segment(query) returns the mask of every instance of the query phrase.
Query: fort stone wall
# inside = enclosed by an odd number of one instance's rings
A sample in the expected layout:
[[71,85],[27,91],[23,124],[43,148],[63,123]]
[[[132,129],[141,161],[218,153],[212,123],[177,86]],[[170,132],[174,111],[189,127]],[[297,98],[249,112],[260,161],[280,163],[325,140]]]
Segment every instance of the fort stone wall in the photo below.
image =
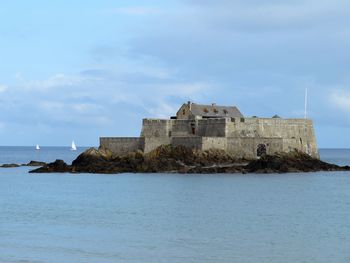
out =
[[263,146],[266,150],[266,154],[273,154],[277,152],[281,152],[283,148],[283,138],[254,138],[250,137],[242,138],[236,138],[232,137],[227,139],[227,152],[238,158],[243,158],[252,159],[257,158],[258,154],[258,150],[259,146]]
[[227,147],[227,139],[223,137],[206,137],[195,136],[191,137],[173,137],[170,143],[174,146],[184,146],[188,147],[192,149],[201,150],[218,149],[226,151]]
[[195,149],[207,150],[212,148],[225,150],[229,153],[237,157],[252,158],[256,158],[262,150],[268,154],[273,154],[277,152],[287,152],[297,149],[306,153],[314,157],[319,158],[316,140],[312,121],[304,119],[259,118],[226,118],[215,118],[209,119],[205,118],[183,119],[172,119],[168,120],[156,119],[144,119],[140,138],[100,138],[100,145],[111,150],[115,153],[121,155],[138,150],[142,150],[146,153],[151,151],[161,145],[167,145],[171,144],[175,146],[180,145]]
[[230,118],[220,118],[216,119],[198,119],[197,122],[197,129],[196,133],[198,136],[209,137],[225,137],[226,135],[226,126],[229,119]]
[[141,134],[141,137],[146,137],[144,138],[153,137],[170,137],[171,135],[172,124],[171,120],[155,119],[144,119],[143,122]]
[[171,144],[171,138],[169,137],[151,137],[147,138],[148,137],[144,138],[144,150],[143,148],[144,153],[147,153],[153,150],[162,145],[167,145]]
[[[194,120],[171,120],[171,128],[172,132],[171,133],[172,137],[179,137],[190,136],[195,135],[195,131],[196,123]],[[194,127],[194,131],[193,129]]]
[[232,137],[237,138],[279,138],[283,139],[282,143],[283,147],[280,151],[288,152],[294,149],[298,149],[318,158],[318,151],[312,121],[305,119],[295,119],[265,118],[253,118],[237,119],[237,118],[227,123],[227,129],[226,133],[228,138]]
[[188,137],[173,137],[171,141],[171,144],[174,146],[185,146],[193,149],[200,150],[202,149],[202,137],[196,136]]
[[227,138],[223,137],[202,137],[202,145],[201,150],[219,149],[222,150],[226,151],[227,149]]
[[256,143],[254,142],[254,138],[244,138],[246,139],[238,138],[229,138],[227,141],[227,152],[238,158],[243,158],[250,159],[255,158],[256,149],[255,147]]
[[142,150],[143,151],[145,143],[144,138],[136,137],[101,137],[100,140],[100,147],[107,149],[113,152],[114,154],[119,155],[124,155],[138,150]]

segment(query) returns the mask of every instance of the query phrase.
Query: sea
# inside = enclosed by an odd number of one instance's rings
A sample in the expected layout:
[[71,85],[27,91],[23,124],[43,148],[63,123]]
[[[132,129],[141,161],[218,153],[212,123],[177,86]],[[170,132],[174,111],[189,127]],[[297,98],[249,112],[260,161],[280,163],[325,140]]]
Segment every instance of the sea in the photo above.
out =
[[[326,172],[279,174],[214,174],[209,175],[157,174],[119,174],[113,175],[91,174],[29,174],[30,167],[0,168],[0,262],[8,263],[77,262],[167,262],[190,262],[291,263],[300,262],[335,263],[350,262],[350,172]],[[38,152],[32,147],[0,147],[0,163],[26,163],[31,160],[46,161],[62,159],[69,163],[86,148],[71,151],[66,147],[44,147]],[[321,158],[325,161],[343,165],[350,164],[350,149],[320,149]]]

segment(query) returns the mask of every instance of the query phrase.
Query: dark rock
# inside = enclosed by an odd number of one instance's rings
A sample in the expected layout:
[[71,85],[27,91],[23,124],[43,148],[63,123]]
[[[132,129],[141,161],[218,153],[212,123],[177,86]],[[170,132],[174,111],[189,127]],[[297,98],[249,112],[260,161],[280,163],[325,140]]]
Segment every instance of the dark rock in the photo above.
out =
[[324,162],[318,159],[313,158],[305,153],[296,150],[289,153],[278,153],[274,155],[266,155],[257,160],[253,160],[247,165],[243,168],[249,173],[276,173],[299,172],[304,172],[327,171],[345,171],[349,170],[349,166],[344,166],[344,167]]
[[37,161],[32,161],[34,160],[31,161],[28,163],[22,166],[34,166],[32,167],[39,166],[45,166],[46,164],[45,162]]
[[71,166],[67,165],[63,160],[56,160],[56,161],[52,163],[46,164],[44,166],[31,171],[29,172],[32,173],[59,173],[72,172]]
[[20,165],[12,163],[13,164],[4,164],[0,166],[2,168],[11,168],[20,167]]
[[84,152],[77,157],[72,163],[72,172],[87,173],[117,173],[122,171],[122,167],[116,165],[116,162],[112,158],[112,153],[109,151],[102,148],[98,150],[94,148],[90,148]]

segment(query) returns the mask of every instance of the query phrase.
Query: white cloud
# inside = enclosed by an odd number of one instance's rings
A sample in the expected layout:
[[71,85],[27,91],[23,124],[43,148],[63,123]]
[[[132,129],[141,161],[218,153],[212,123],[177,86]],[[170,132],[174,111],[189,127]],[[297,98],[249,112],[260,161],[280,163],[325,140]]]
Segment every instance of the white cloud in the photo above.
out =
[[174,96],[186,98],[193,98],[193,99],[205,96],[206,93],[214,88],[212,84],[207,83],[203,82],[179,82],[181,81],[173,83],[165,83],[149,85],[145,85],[145,89],[149,91],[147,95],[151,98],[163,98],[171,96]]
[[74,75],[55,74],[47,79],[31,80],[22,79],[14,88],[14,92],[20,92],[21,96],[12,97],[5,101],[3,107],[7,105],[17,105],[15,110],[11,113],[15,122],[21,122],[23,118],[30,123],[40,123],[44,125],[62,127],[68,125],[72,127],[82,127],[100,124],[105,125],[112,125],[122,119],[129,118],[126,116],[151,117],[167,118],[175,114],[180,104],[188,100],[198,101],[212,88],[208,83],[177,80],[172,70],[169,70],[166,66],[155,63],[155,67],[151,64],[148,69],[144,60],[135,60],[123,69],[118,66],[93,67]]
[[338,90],[331,92],[330,99],[332,105],[337,108],[347,112],[350,112],[350,92],[348,91],[341,90]]
[[279,27],[289,25],[301,25],[305,26],[314,25],[320,25],[324,26],[333,22],[325,19],[332,17],[337,21],[341,17],[346,18],[348,14],[349,2],[342,0],[327,1],[319,0],[282,1],[206,1],[192,1],[186,1],[196,6],[192,11],[209,21],[225,21],[229,27],[244,26],[257,26],[261,27],[266,26]]
[[7,89],[8,91],[8,86],[4,85],[1,85],[0,83],[0,93],[5,92]]
[[29,80],[29,81],[22,78],[21,80],[21,84],[20,85],[25,88],[31,90],[42,90],[54,89],[60,87],[67,87],[76,85],[82,82],[83,78],[79,76],[69,76],[62,74],[57,74],[43,80]]
[[98,111],[103,108],[102,107],[98,105],[90,103],[78,103],[74,104],[71,104],[72,109],[73,109],[79,113],[84,114],[93,113]]
[[186,97],[191,96],[202,94],[207,91],[211,89],[212,86],[210,84],[202,82],[186,83],[178,83],[169,85],[165,85],[164,87],[167,91],[169,93],[172,95],[178,95]]
[[52,101],[42,101],[38,106],[44,110],[47,111],[56,111],[61,110],[65,108],[65,106],[62,102]]
[[155,107],[148,108],[147,111],[150,115],[151,116],[155,118],[169,118],[169,116],[171,116],[175,115],[179,107],[179,105],[172,105],[163,101],[159,101],[158,103],[153,106]]
[[[150,90],[146,100],[147,106],[143,105],[144,101],[141,102],[144,108],[148,113],[151,117],[158,118],[169,118],[169,116],[175,115],[181,103],[187,102],[187,100],[191,100],[195,102],[201,102],[206,95],[212,88],[208,83],[184,83],[166,84],[151,86],[146,89]],[[171,101],[171,97],[176,97],[183,100],[181,101]]]

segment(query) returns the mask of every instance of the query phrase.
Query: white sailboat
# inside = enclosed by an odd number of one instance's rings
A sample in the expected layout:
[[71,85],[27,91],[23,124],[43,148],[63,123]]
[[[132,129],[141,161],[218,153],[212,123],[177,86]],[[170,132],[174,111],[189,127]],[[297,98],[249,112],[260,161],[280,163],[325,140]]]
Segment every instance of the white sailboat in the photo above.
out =
[[40,148],[38,144],[37,144],[35,148],[36,150],[40,150]]
[[76,149],[77,151],[77,148],[74,141],[72,141],[71,148],[71,150],[75,151]]

